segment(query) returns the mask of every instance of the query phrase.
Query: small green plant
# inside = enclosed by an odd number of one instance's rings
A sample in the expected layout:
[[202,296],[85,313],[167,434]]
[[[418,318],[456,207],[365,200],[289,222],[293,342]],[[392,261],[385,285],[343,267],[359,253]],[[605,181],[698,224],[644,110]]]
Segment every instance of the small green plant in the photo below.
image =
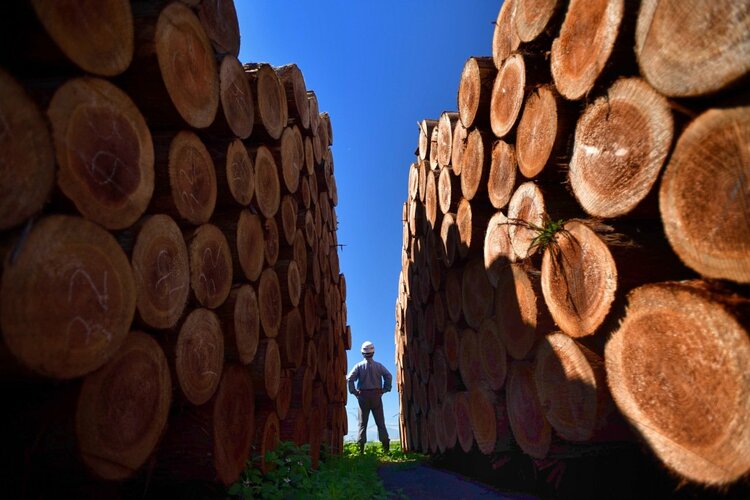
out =
[[404,453],[398,443],[392,443],[390,450],[387,454],[379,443],[367,443],[364,454],[360,454],[356,443],[346,443],[341,456],[322,454],[319,470],[313,470],[307,444],[299,447],[290,442],[281,442],[275,450],[266,453],[266,462],[270,465],[269,472],[264,476],[256,466],[260,456],[254,456],[248,463],[240,479],[230,487],[228,493],[231,497],[245,499],[258,498],[281,499],[343,499],[358,498],[379,500],[390,498],[377,474],[377,470],[382,464],[393,463],[409,466],[423,460],[424,456],[412,453]]
[[541,226],[531,222],[521,219],[508,219],[507,223],[511,225],[517,225],[535,232],[536,234],[532,240],[529,247],[529,253],[533,253],[536,250],[543,252],[549,245],[554,245],[556,233],[565,232],[564,227],[567,221],[563,219],[553,220],[545,215],[545,217]]

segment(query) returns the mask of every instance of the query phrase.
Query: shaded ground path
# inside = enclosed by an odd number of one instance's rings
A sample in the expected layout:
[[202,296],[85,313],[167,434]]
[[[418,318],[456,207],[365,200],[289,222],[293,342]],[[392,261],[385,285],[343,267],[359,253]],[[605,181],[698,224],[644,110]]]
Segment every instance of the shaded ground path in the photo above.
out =
[[385,488],[394,498],[427,499],[508,499],[518,500],[535,499],[538,497],[520,494],[500,492],[451,472],[433,468],[425,465],[403,465],[396,464],[380,467],[378,473],[383,481]]

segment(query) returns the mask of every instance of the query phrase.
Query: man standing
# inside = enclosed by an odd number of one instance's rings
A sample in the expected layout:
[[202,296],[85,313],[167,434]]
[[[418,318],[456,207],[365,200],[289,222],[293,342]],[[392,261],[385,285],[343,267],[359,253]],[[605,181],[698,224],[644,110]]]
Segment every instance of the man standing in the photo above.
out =
[[[370,411],[372,411],[378,430],[378,435],[385,452],[389,452],[389,438],[385,424],[381,394],[391,391],[392,381],[392,375],[382,364],[373,360],[375,348],[372,342],[366,341],[361,345],[361,350],[364,360],[356,364],[347,376],[349,392],[357,397],[359,405],[359,426],[358,441],[360,453],[363,453],[366,440],[366,431]],[[355,389],[355,382],[359,383]]]

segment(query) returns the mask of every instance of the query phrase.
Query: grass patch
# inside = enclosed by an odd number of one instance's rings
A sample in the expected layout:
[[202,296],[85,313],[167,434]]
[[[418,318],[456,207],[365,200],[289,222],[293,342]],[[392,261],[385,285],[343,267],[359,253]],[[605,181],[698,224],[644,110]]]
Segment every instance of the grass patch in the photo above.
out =
[[410,467],[424,460],[424,456],[412,453],[403,453],[399,443],[392,443],[390,451],[386,454],[379,443],[367,443],[364,454],[360,454],[356,443],[345,443],[342,456],[322,454],[319,470],[312,470],[308,445],[299,447],[290,442],[282,442],[276,449],[266,454],[266,462],[276,466],[265,476],[252,464],[257,463],[259,457],[252,458],[243,472],[241,478],[229,488],[228,493],[232,498],[305,499],[344,499],[357,498],[378,500],[390,498],[377,473],[378,468],[385,464],[398,464],[405,467]]

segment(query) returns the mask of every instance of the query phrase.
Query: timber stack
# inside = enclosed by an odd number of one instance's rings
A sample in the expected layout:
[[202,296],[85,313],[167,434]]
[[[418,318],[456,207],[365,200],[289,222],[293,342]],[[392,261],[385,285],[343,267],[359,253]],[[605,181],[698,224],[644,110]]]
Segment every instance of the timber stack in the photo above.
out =
[[265,456],[281,439],[308,445],[315,465],[323,448],[340,454],[346,429],[346,352],[352,341],[346,313],[346,281],[339,268],[332,126],[296,65],[241,64],[239,24],[233,0],[64,2],[33,0],[6,3],[0,9],[0,243],[3,259],[0,314],[2,338],[0,381],[5,393],[3,483],[26,496],[110,496],[132,487],[141,495],[200,480],[219,487],[236,482],[248,462],[266,472]]
[[456,109],[419,122],[417,157],[409,168],[395,331],[397,378],[401,401],[402,446],[433,454],[484,455],[484,462],[499,470],[513,461],[531,464],[534,476],[559,486],[567,459],[613,450],[620,443],[642,450],[683,482],[725,488],[742,482],[750,470],[750,291],[750,109],[747,98],[750,63],[750,19],[747,2],[663,0],[548,0],[505,0],[495,21],[491,56],[468,58],[461,74]]

